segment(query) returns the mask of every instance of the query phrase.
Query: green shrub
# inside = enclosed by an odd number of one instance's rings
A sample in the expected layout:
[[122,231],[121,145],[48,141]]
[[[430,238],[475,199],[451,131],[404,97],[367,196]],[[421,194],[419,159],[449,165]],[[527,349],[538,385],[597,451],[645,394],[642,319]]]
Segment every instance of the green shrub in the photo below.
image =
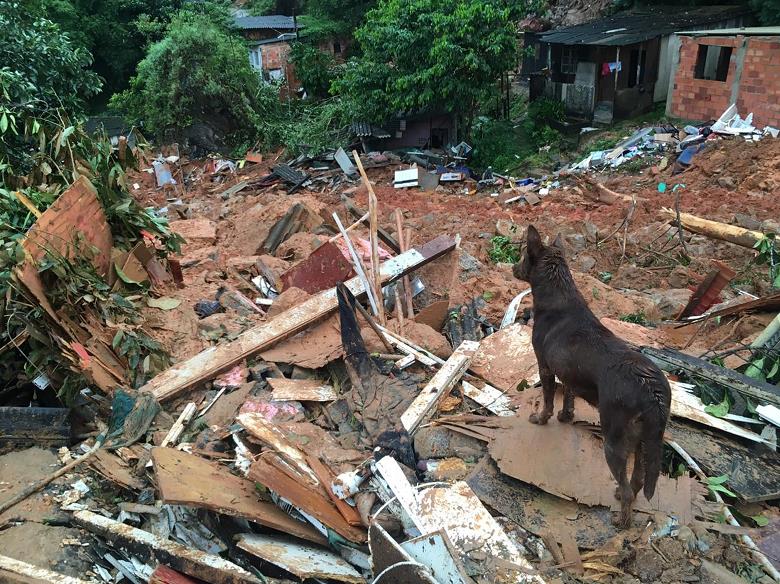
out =
[[[244,134],[254,135],[266,118],[277,116],[280,108],[277,87],[263,83],[259,75],[251,66],[247,57],[247,49],[242,39],[205,15],[182,11],[172,21],[164,38],[151,46],[146,56],[139,64],[129,89],[111,98],[112,109],[127,112],[132,119],[143,120],[144,126],[159,134],[170,128],[181,128],[198,121],[207,122],[216,118],[225,120],[229,128],[242,129]],[[237,132],[233,137],[238,141],[242,132]]]
[[290,54],[291,60],[295,68],[295,73],[309,96],[316,98],[328,97],[332,78],[335,76],[335,61],[332,55],[320,50],[316,47],[302,42],[293,43]]
[[491,246],[488,252],[488,257],[495,263],[517,263],[521,258],[520,248],[517,244],[513,243],[511,239],[505,236],[494,236],[491,240]]

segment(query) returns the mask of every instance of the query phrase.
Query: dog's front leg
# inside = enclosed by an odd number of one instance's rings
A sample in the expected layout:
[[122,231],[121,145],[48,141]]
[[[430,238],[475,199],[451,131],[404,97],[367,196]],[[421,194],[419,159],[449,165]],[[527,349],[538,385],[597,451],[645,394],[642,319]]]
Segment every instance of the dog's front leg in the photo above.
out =
[[540,366],[540,376],[542,384],[544,403],[543,410],[539,413],[533,413],[528,417],[531,423],[543,425],[547,423],[549,419],[552,415],[554,410],[554,399],[556,386],[554,373],[548,368]]
[[569,386],[564,386],[563,389],[564,390],[563,407],[558,413],[557,418],[559,422],[564,423],[572,422],[574,418],[575,391]]

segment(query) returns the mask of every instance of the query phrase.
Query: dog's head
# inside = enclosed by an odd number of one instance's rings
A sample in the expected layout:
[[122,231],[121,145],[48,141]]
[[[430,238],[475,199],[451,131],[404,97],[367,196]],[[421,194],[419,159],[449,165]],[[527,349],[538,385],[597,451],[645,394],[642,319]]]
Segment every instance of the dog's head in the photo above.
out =
[[513,266],[513,275],[520,280],[532,283],[532,277],[536,267],[540,265],[546,258],[564,259],[564,247],[560,233],[550,246],[545,246],[538,231],[533,225],[529,225],[527,230],[526,239],[526,245],[520,261]]

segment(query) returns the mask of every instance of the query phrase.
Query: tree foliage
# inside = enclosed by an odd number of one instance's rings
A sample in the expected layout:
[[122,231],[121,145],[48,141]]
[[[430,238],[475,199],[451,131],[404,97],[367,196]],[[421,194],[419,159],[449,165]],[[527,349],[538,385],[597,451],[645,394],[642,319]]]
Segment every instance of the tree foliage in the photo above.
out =
[[73,44],[69,37],[54,23],[44,18],[33,16],[17,3],[1,0],[0,5],[0,65],[6,73],[0,103],[6,107],[10,104],[27,104],[39,109],[63,106],[70,112],[81,111],[85,100],[95,94],[101,88],[101,81],[95,73],[89,70],[92,58],[88,51]]
[[93,70],[105,79],[105,96],[125,88],[137,64],[141,60],[150,41],[158,40],[173,15],[187,0],[20,0],[24,11],[53,20],[66,32],[76,45],[90,52],[94,57]]
[[127,112],[133,119],[144,121],[144,126],[158,133],[170,128],[181,128],[198,121],[210,122],[219,119],[225,129],[258,128],[266,114],[279,108],[278,93],[275,87],[264,84],[249,63],[246,46],[241,38],[204,15],[184,12],[174,17],[164,38],[151,46],[147,55],[138,65],[136,76],[132,79],[130,89],[112,98],[112,107]]
[[496,83],[500,76],[515,65],[517,48],[512,9],[502,0],[381,0],[376,8],[368,12],[365,24],[355,32],[364,54],[349,62],[344,75],[334,86],[351,102],[354,112],[378,123],[394,113],[412,113],[446,108],[461,117],[468,129],[480,102],[496,90]]
[[349,38],[362,23],[367,12],[376,6],[376,0],[307,0],[306,5],[306,13],[302,20],[306,26],[304,33],[315,40],[320,40],[328,38]]
[[297,42],[292,45],[290,56],[295,69],[296,76],[309,96],[315,98],[323,98],[328,96],[332,78],[334,77],[336,64],[332,55],[321,50],[310,44],[302,42]]

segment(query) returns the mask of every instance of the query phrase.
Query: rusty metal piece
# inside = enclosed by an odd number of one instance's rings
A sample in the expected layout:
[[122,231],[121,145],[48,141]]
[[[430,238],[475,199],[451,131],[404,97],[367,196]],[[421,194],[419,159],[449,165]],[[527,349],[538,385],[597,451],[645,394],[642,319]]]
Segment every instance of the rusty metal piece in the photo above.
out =
[[319,247],[306,259],[300,262],[280,276],[284,290],[293,287],[301,289],[310,294],[314,294],[333,287],[339,282],[347,280],[354,275],[352,264],[344,256],[339,248],[332,243],[328,242]]

